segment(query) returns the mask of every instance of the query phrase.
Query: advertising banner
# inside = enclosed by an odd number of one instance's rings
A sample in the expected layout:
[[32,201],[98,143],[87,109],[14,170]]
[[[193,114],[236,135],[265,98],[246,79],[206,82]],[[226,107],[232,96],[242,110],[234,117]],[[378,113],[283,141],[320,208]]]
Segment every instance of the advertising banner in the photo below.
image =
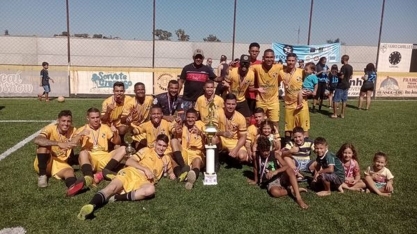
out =
[[413,44],[388,43],[381,43],[380,46],[377,68],[378,72],[410,72],[410,68],[411,58],[413,48]]
[[180,75],[181,70],[177,71],[179,72],[172,71],[166,72],[155,72],[154,83],[154,94],[156,95],[167,91],[168,82],[171,80],[178,80]]
[[410,73],[410,76],[397,76],[391,75],[380,77],[378,77],[376,87],[376,96],[379,97],[417,97],[417,73]]
[[312,62],[317,63],[321,57],[326,57],[328,63],[333,63],[340,62],[340,43],[327,44],[317,45],[292,45],[277,43],[272,43],[272,48],[275,54],[275,61],[283,60],[281,61],[285,62],[288,53],[295,53],[299,60],[304,60],[306,64],[308,62]]

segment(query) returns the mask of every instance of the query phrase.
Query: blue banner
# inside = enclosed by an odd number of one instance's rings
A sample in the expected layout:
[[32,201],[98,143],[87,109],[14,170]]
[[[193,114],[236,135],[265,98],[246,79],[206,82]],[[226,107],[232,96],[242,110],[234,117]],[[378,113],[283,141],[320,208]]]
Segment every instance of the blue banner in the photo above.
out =
[[281,60],[285,63],[286,58],[287,54],[292,52],[296,54],[299,60],[304,60],[305,63],[310,62],[317,63],[321,57],[326,57],[328,63],[336,63],[340,62],[340,43],[327,44],[317,45],[292,45],[277,43],[272,43],[272,48],[275,53],[275,61]]

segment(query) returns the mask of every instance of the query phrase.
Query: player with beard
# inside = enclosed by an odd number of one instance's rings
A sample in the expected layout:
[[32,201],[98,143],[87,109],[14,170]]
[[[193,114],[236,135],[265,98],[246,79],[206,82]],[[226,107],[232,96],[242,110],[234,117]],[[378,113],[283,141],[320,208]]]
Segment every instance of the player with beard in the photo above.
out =
[[161,134],[156,137],[154,148],[144,148],[133,155],[126,162],[127,167],[119,171],[116,177],[103,189],[94,195],[90,203],[82,207],[77,217],[81,220],[85,220],[97,208],[104,205],[108,201],[137,201],[153,197],[155,193],[155,185],[166,172],[172,177],[173,177],[172,169],[169,156],[166,155],[165,152],[168,146],[169,142],[168,136]]
[[[262,61],[257,59],[258,56],[260,52],[260,47],[259,43],[255,42],[254,42],[249,45],[249,49],[248,52],[250,56],[250,62],[251,66],[254,65],[258,64],[262,64]],[[251,111],[251,113],[253,113],[256,107],[256,91],[251,91],[248,89],[246,93],[246,98],[249,108]],[[255,78],[255,88],[257,88],[258,87]]]
[[[203,88],[204,90],[204,94],[197,99],[194,109],[199,113],[200,119],[206,124],[210,123],[209,122],[209,117],[208,119],[209,112],[209,108],[213,108],[216,110],[214,114],[214,120],[216,120],[218,115],[218,112],[222,110],[224,107],[224,100],[219,96],[215,94],[215,92],[214,81],[209,80],[205,83]],[[212,102],[214,105],[209,106]]]
[[102,104],[101,119],[102,123],[110,127],[112,126],[116,127],[123,143],[124,143],[124,136],[128,129],[128,126],[122,123],[122,116],[123,110],[129,101],[130,101],[131,97],[125,95],[125,87],[123,82],[115,82],[113,85],[113,95],[104,100]]
[[233,68],[230,73],[226,80],[225,86],[228,86],[229,92],[234,94],[237,98],[237,105],[236,110],[242,114],[246,119],[248,126],[252,112],[249,107],[245,95],[246,91],[254,87],[254,80],[255,78],[253,70],[249,69],[250,65],[250,60],[248,55],[242,55],[240,59],[240,66],[237,68]]
[[161,107],[163,114],[163,119],[167,120],[169,122],[173,122],[182,112],[181,106],[182,100],[182,99],[179,95],[179,84],[177,80],[170,80],[167,88],[168,92],[163,93],[156,95],[153,104]]

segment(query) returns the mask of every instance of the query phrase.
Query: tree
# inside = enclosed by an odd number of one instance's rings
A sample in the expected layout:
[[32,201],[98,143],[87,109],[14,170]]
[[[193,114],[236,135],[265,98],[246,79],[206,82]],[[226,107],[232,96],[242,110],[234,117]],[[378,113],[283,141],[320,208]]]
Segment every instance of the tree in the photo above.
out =
[[341,42],[339,38],[337,38],[334,40],[330,39],[325,41],[329,44],[336,43],[340,43],[341,45],[345,45],[346,43],[345,42]]
[[220,42],[222,41],[215,36],[216,35],[210,34],[209,35],[209,36],[205,38],[202,39],[206,42]]
[[154,36],[156,36],[158,40],[166,40],[170,41],[171,40],[170,37],[172,37],[172,33],[165,30],[160,29],[156,29],[154,33]]
[[5,36],[8,36],[9,35],[9,31],[6,29],[4,33]]
[[95,34],[94,33],[93,38],[103,38],[103,35],[101,34]]
[[183,29],[179,29],[175,31],[175,33],[177,36],[179,41],[189,41],[190,38],[189,35],[185,34],[185,31]]

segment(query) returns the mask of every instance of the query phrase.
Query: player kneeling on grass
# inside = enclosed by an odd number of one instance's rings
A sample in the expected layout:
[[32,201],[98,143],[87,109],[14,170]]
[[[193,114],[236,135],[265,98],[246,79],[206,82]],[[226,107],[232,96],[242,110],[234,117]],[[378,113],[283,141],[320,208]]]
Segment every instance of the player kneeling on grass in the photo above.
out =
[[119,171],[116,177],[103,189],[94,195],[90,203],[82,207],[78,215],[78,219],[85,220],[87,216],[93,213],[94,209],[105,204],[107,200],[114,201],[137,201],[154,196],[155,192],[155,185],[160,179],[164,173],[169,173],[169,177],[172,179],[176,178],[172,171],[170,156],[164,155],[169,143],[169,139],[166,135],[162,134],[157,136],[154,148],[145,147],[129,158],[126,162],[127,167]]
[[197,111],[194,109],[189,109],[186,113],[186,118],[184,124],[176,126],[175,136],[171,142],[174,158],[178,166],[174,168],[174,172],[181,182],[182,181],[187,180],[185,187],[187,189],[192,189],[199,175],[200,171],[204,164],[204,146],[205,138],[203,134],[205,124],[201,121],[197,121],[198,115]]
[[[91,108],[87,110],[87,117],[88,123],[84,126],[78,129],[76,134],[79,139],[78,141],[81,142],[81,150],[79,154],[79,163],[86,182],[86,186],[91,186],[93,183],[98,184],[106,175],[105,171],[110,172],[115,169],[126,154],[125,146],[121,146],[112,151],[109,152],[108,147],[108,141],[111,141],[115,145],[120,145],[121,143],[120,135],[114,125],[110,127],[101,123],[100,116],[100,111],[96,108]],[[92,172],[96,172],[95,176]],[[102,170],[104,174],[100,173]]]
[[66,162],[72,153],[72,149],[77,145],[73,138],[75,129],[72,125],[72,113],[68,110],[62,110],[58,115],[57,123],[49,125],[43,129],[39,135],[35,138],[34,142],[37,146],[37,156],[34,163],[35,171],[39,172],[38,183],[38,187],[48,187],[47,179],[47,175],[52,176],[56,178],[65,180],[65,183],[68,188],[67,193],[68,196],[72,196],[79,192],[84,187],[84,180],[76,178],[72,167]]
[[295,198],[299,206],[303,209],[307,209],[308,205],[301,199],[300,191],[306,192],[306,189],[299,189],[297,181],[294,171],[288,166],[282,158],[282,154],[281,151],[271,151],[271,142],[266,136],[260,136],[257,140],[257,153],[254,162],[254,181],[250,181],[251,184],[256,184],[267,188],[269,194],[273,197],[280,197],[288,195],[287,189],[289,189]]
[[328,151],[328,145],[326,140],[322,137],[315,138],[314,144],[315,152],[317,156],[316,161],[310,165],[310,170],[313,171],[314,176],[311,185],[312,188],[317,191],[317,196],[326,196],[331,195],[331,190],[336,190],[343,184],[345,180],[345,176],[344,169],[342,162],[332,153]]

